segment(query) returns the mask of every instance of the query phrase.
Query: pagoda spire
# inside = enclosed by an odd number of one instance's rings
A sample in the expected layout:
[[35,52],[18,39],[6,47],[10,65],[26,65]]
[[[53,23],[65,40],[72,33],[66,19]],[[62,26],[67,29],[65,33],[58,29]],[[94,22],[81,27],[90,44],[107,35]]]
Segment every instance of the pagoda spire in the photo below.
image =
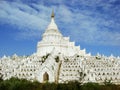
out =
[[52,10],[51,18],[54,18],[55,14],[54,16],[54,10]]

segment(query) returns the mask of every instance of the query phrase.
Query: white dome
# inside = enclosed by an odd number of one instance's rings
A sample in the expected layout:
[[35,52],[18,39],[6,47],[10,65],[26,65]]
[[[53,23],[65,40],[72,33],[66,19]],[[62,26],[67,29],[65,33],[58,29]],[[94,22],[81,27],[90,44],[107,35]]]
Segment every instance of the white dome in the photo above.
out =
[[61,37],[62,35],[59,31],[57,26],[54,20],[54,17],[51,17],[51,21],[46,30],[44,34],[43,33],[43,38],[45,36],[52,35],[56,35]]
[[51,21],[47,28],[47,30],[52,30],[50,29],[58,30],[58,28],[54,20],[54,18],[51,18]]

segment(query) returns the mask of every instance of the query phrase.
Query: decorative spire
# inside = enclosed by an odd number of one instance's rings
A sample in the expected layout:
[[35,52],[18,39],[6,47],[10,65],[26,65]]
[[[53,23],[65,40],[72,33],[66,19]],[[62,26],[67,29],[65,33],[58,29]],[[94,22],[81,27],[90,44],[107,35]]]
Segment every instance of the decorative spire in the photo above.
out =
[[51,18],[54,18],[55,14],[54,16],[54,10],[52,10]]

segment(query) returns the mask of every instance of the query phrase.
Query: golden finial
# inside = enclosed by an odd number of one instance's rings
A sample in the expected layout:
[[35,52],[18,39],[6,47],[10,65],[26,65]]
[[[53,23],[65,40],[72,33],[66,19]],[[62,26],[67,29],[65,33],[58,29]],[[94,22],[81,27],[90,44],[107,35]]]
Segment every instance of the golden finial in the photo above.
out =
[[54,10],[52,10],[51,18],[54,18],[55,14],[54,16]]

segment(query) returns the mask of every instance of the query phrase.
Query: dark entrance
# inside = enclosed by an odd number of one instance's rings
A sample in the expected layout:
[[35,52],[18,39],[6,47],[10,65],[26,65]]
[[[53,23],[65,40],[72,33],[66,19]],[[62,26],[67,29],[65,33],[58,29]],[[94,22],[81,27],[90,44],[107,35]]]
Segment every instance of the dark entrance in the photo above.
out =
[[48,82],[49,80],[49,76],[47,72],[45,72],[43,76],[43,82]]

